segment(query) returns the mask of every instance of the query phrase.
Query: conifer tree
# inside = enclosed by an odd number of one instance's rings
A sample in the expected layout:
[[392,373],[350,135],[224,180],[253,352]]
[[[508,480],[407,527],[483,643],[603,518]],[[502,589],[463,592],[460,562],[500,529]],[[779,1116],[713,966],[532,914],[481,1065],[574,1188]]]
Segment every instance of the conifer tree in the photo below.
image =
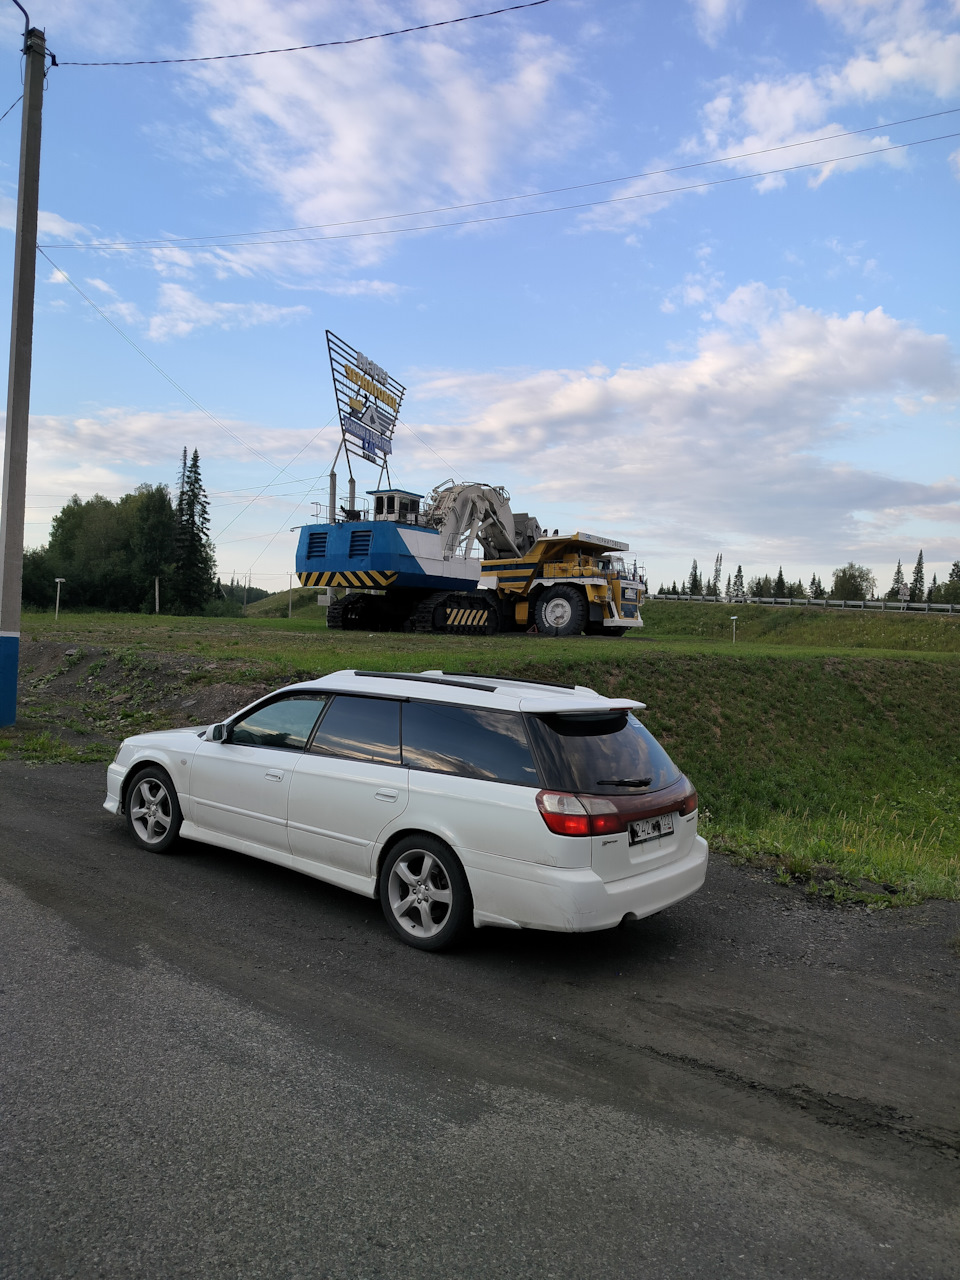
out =
[[214,570],[214,550],[209,538],[209,511],[207,497],[201,481],[198,451],[195,449],[189,462],[184,448],[181,468],[176,513],[175,559],[172,584],[176,611],[186,614],[201,613],[205,604],[213,598],[216,590]]
[[686,593],[690,595],[698,595],[702,593],[702,583],[698,568],[697,560],[694,558],[687,584]]
[[938,592],[938,583],[935,571],[931,580],[930,586],[927,590],[926,597],[927,602],[935,602],[939,599]]
[[778,574],[773,585],[773,593],[776,598],[785,598],[787,595],[787,587],[781,564],[778,570]]
[[891,600],[900,600],[901,588],[905,587],[906,582],[901,560],[898,559],[897,566],[893,576],[892,584],[890,589],[886,595],[886,599]]
[[924,589],[925,583],[924,574],[923,553],[921,548],[916,562],[910,587],[910,602],[922,602],[924,598]]
[[738,564],[733,580],[732,588],[734,600],[740,600],[744,598],[745,593],[744,580],[742,566]]
[[675,579],[672,584],[671,590],[671,594],[675,595],[675,596],[679,594],[677,584]]
[[731,576],[728,572],[724,595],[725,602],[730,602],[733,600]]

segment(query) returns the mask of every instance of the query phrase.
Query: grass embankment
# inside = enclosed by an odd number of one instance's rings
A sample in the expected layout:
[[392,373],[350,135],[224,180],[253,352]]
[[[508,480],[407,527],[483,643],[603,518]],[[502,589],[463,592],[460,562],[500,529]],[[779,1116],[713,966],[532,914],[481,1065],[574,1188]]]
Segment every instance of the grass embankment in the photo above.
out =
[[[197,619],[111,615],[62,615],[58,628],[48,614],[24,617],[24,637],[98,646],[115,656],[134,685],[158,654],[192,655],[191,681],[277,684],[342,668],[472,670],[581,683],[648,703],[645,721],[699,788],[703,827],[714,848],[775,868],[781,879],[802,882],[809,892],[883,905],[960,894],[960,619],[912,615],[818,616],[754,606],[758,626],[773,629],[764,644],[739,634],[736,648],[714,631],[717,606],[655,604],[648,607],[643,638],[558,640],[511,636],[483,639],[331,632],[301,612],[292,619]],[[143,721],[127,710],[129,728],[113,728],[114,735],[177,721],[177,713],[147,712]],[[701,626],[702,633],[675,630]]]

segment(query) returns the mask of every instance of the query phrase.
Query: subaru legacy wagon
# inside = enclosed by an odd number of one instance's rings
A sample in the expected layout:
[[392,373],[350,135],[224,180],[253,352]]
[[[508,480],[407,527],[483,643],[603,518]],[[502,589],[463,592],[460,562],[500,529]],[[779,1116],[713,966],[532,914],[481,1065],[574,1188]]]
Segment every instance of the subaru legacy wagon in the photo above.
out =
[[411,946],[434,951],[448,946],[472,925],[564,931],[601,930],[648,916],[694,893],[704,882],[709,850],[697,831],[697,792],[636,716],[645,704],[602,696],[589,688],[483,675],[345,670],[278,690],[209,728],[158,731],[127,738],[109,767],[105,809],[124,816],[132,838],[141,848],[163,853],[181,836],[271,861],[380,901],[388,924]]

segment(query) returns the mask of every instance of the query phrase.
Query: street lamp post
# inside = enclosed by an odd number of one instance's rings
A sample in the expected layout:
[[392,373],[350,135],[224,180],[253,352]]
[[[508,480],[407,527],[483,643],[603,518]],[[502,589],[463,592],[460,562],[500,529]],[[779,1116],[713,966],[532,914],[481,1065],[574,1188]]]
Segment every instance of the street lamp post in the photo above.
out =
[[65,582],[66,578],[55,577],[56,587],[55,621],[58,620],[59,612],[60,598],[61,584]]
[[730,615],[733,626],[733,635],[732,642],[735,643],[736,641],[736,629],[737,615]]

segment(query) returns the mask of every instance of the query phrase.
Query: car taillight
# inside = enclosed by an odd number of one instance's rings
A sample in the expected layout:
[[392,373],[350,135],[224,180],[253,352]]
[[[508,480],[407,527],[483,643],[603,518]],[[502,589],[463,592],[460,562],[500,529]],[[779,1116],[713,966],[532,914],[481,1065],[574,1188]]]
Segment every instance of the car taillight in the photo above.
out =
[[544,821],[549,830],[557,834],[573,836],[586,836],[590,834],[590,819],[583,805],[577,796],[571,794],[542,791],[535,798]]
[[698,796],[695,790],[691,789],[688,795],[684,798],[679,807],[679,812],[681,816],[685,816],[695,811],[698,807]]
[[537,794],[537,804],[546,825],[554,833],[563,835],[580,836],[596,835],[624,831],[627,826],[612,801],[593,796],[579,796],[568,793],[542,791]]

